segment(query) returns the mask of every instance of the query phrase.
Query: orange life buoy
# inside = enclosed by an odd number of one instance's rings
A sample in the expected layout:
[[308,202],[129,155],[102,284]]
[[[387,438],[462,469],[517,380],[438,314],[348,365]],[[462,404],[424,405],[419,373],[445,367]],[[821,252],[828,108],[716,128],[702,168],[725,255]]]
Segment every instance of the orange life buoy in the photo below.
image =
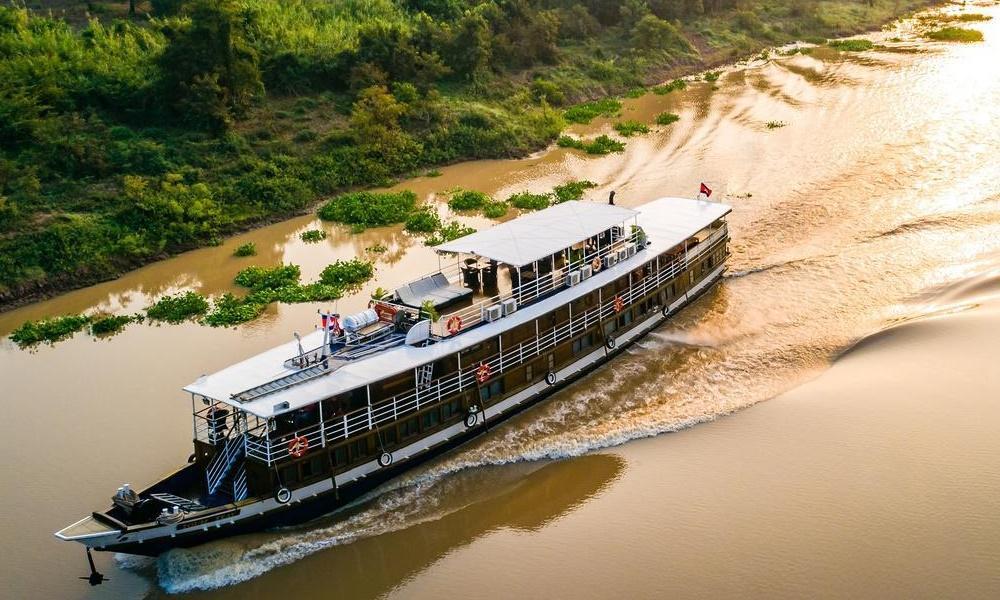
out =
[[602,266],[602,262],[600,258],[599,257],[595,257],[592,262],[591,265],[594,272],[596,272],[600,270]]
[[490,365],[484,362],[480,364],[476,371],[476,377],[477,381],[481,384],[485,382],[490,379],[491,374],[491,370]]
[[307,436],[298,436],[289,441],[288,446],[288,450],[290,455],[296,458],[302,457],[308,451],[309,443]]
[[624,307],[624,302],[621,296],[616,296],[614,300],[614,310],[617,312],[621,312]]
[[446,326],[449,333],[453,335],[459,332],[462,328],[463,323],[461,317],[457,315],[452,315],[448,320]]

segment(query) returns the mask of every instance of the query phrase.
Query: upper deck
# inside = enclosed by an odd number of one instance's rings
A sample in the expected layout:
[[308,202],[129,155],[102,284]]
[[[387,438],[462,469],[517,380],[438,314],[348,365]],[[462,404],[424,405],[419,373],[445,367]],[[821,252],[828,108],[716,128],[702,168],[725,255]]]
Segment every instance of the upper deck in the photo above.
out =
[[[325,334],[321,329],[302,337],[301,346],[295,340],[204,377],[183,388],[188,392],[215,401],[227,403],[264,419],[297,409],[448,356],[543,315],[602,286],[660,254],[667,252],[731,212],[728,205],[706,201],[664,197],[634,209],[587,203],[572,203],[569,210],[559,205],[444,245],[438,250],[455,253],[458,269],[440,271],[455,288],[467,283],[461,264],[462,254],[511,266],[508,280],[497,282],[498,292],[489,296],[481,291],[439,317],[425,343],[418,345],[403,344],[401,338],[360,356],[330,354],[310,373],[288,360],[302,355],[301,348],[324,348]],[[567,277],[597,260],[602,267],[571,283]],[[445,326],[453,316],[461,317],[462,330],[450,333]],[[421,310],[401,303],[397,296],[394,308],[419,314]],[[531,263],[535,276],[527,280],[521,268]],[[614,227],[622,227],[618,236],[599,237]],[[513,308],[509,311],[488,311],[505,303]],[[638,227],[625,235],[623,227],[630,221]],[[254,387],[265,391],[258,395],[244,395]],[[574,245],[580,245],[576,258],[571,257]],[[556,254],[562,252],[563,265],[558,265]],[[548,262],[548,269],[539,269],[539,262]],[[598,236],[596,244],[588,246],[587,241]],[[596,217],[589,224],[586,214]]]

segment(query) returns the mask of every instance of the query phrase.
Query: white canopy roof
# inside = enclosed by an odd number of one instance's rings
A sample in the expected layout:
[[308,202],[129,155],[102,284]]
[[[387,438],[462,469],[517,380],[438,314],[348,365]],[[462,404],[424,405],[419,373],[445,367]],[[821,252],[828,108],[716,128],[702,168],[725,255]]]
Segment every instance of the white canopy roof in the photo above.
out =
[[629,208],[594,202],[568,201],[461,238],[437,247],[437,252],[467,253],[519,267],[549,256],[622,223],[635,216],[637,212]]

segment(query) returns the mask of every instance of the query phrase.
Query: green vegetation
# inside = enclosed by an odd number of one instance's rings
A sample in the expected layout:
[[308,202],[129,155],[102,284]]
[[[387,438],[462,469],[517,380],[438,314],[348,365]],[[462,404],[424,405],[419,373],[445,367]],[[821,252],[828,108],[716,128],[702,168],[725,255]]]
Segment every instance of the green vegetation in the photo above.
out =
[[441,219],[437,211],[431,207],[427,206],[410,214],[405,223],[405,229],[412,233],[432,233],[438,229],[441,225]]
[[256,246],[254,242],[248,242],[238,246],[233,252],[233,256],[238,257],[243,257],[254,256],[257,254],[257,250]]
[[91,334],[97,336],[109,336],[117,333],[121,331],[130,323],[143,320],[142,315],[105,315],[92,318],[90,326]]
[[305,242],[310,243],[315,243],[326,239],[327,235],[326,231],[313,229],[314,230],[308,230],[300,234],[300,239]]
[[422,303],[421,308],[421,312],[425,317],[429,319],[433,322],[437,322],[440,318],[440,315],[436,309],[433,301],[427,300]]
[[146,309],[146,314],[150,319],[164,321],[170,323],[179,323],[185,320],[204,314],[209,309],[209,303],[203,296],[193,291],[186,292],[162,297],[151,306]]
[[426,246],[436,246],[476,232],[474,228],[463,225],[457,221],[451,221],[440,227],[436,233],[425,241]]
[[938,14],[925,15],[918,19],[925,22],[981,22],[991,20],[992,16],[976,13],[969,13],[947,14],[940,13]]
[[874,43],[866,39],[845,39],[843,40],[831,40],[827,42],[829,46],[841,51],[845,51],[858,52],[870,50],[874,48]]
[[616,116],[620,112],[622,105],[620,101],[609,98],[605,99],[583,103],[572,107],[564,112],[564,117],[567,122],[573,123],[586,124],[591,122],[595,118],[603,116],[608,117]]
[[766,128],[770,130],[780,128],[787,126],[786,122],[776,120],[773,120],[766,122]]
[[410,191],[404,191],[392,193],[384,193],[361,191],[342,195],[331,200],[322,206],[317,212],[321,219],[347,224],[362,230],[368,227],[375,227],[404,222],[416,204],[416,194]]
[[668,125],[677,122],[681,118],[677,114],[669,112],[665,112],[659,114],[656,118],[656,123],[660,125]]
[[380,254],[384,253],[388,251],[388,247],[382,244],[377,244],[365,248],[365,253]]
[[298,283],[301,272],[297,265],[284,265],[272,267],[261,267],[256,265],[245,268],[238,272],[234,279],[235,284],[254,290],[277,289]]
[[507,213],[509,209],[509,205],[505,202],[501,201],[492,201],[485,204],[482,209],[483,215],[488,218],[493,219],[503,218]]
[[667,84],[659,85],[652,88],[653,93],[660,95],[665,95],[675,91],[680,91],[686,89],[687,85],[686,81],[680,79],[676,79]]
[[553,190],[554,202],[559,203],[574,200],[578,200],[583,197],[585,190],[589,189],[596,188],[597,184],[591,181],[584,180],[578,181],[571,181],[561,185],[556,186]]
[[27,321],[20,326],[11,333],[10,339],[22,348],[34,346],[43,341],[53,343],[69,337],[86,327],[91,321],[90,317],[82,315],[66,315],[43,319],[38,321]]
[[713,72],[708,72],[704,74],[704,80],[707,82],[713,83],[717,81],[723,73],[720,71],[711,71]]
[[568,136],[562,136],[557,140],[557,144],[561,147],[573,148],[582,150],[589,154],[598,155],[605,155],[611,153],[623,152],[625,145],[624,143],[613,139],[606,135],[602,135],[590,141],[586,141]]
[[931,39],[938,41],[950,41],[967,43],[972,42],[979,42],[983,40],[983,34],[978,30],[955,27],[946,27],[933,31],[929,32],[925,35]]
[[448,205],[452,210],[459,211],[478,210],[491,200],[489,196],[482,192],[467,190],[463,190],[455,193],[448,201]]
[[624,137],[630,137],[637,134],[644,134],[649,132],[650,130],[648,126],[640,122],[633,120],[626,120],[614,124],[614,128],[618,133]]
[[552,198],[552,194],[537,194],[526,191],[515,194],[509,197],[506,202],[513,207],[523,210],[540,210],[546,208],[550,205]]
[[219,327],[230,326],[253,320],[260,316],[266,307],[265,303],[249,301],[245,298],[238,298],[230,293],[225,293],[213,302],[212,310],[204,317],[203,322],[213,327]]
[[[317,198],[382,185],[459,160],[520,156],[553,142],[566,124],[619,113],[618,100],[585,101],[639,91],[662,73],[730,60],[798,39],[837,37],[868,28],[921,4],[916,0],[796,0],[790,3],[759,0],[627,0],[621,4],[594,0],[289,0],[155,0],[138,8],[154,18],[132,16],[105,3],[62,3],[50,13],[8,4],[0,8],[0,304],[97,281],[174,253],[218,242],[226,236],[273,219],[306,211]],[[414,207],[348,194],[320,209],[325,218],[361,228],[404,222]],[[682,82],[654,88],[660,94],[679,88]],[[612,147],[598,143],[585,151],[610,152]]]
[[325,267],[320,275],[320,282],[327,285],[348,289],[356,288],[374,276],[374,266],[371,262],[363,261],[359,259],[339,260]]

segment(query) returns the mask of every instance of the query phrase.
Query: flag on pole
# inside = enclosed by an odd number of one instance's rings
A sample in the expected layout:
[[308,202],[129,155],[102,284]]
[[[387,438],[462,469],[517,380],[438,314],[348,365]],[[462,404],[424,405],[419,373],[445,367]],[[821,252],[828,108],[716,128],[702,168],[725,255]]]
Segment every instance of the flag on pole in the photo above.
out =
[[712,193],[712,189],[711,189],[703,182],[701,183],[700,184],[700,194],[704,194],[706,197],[710,197]]

